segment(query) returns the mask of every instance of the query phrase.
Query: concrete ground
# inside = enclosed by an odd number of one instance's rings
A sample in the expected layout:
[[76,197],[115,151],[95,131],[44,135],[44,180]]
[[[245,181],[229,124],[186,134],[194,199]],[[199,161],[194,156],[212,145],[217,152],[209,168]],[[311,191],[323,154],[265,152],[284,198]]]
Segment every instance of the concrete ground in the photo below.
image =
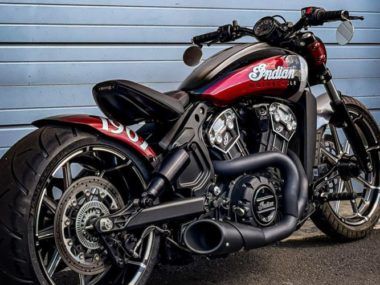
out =
[[209,260],[203,257],[197,257],[194,263],[184,266],[158,266],[152,276],[149,285],[213,285],[274,284],[292,285],[317,284],[331,284],[335,285],[346,284],[380,284],[380,233],[378,229],[366,239],[349,243],[336,243],[325,236],[314,227],[309,221],[301,230],[288,239],[275,245],[246,252],[237,253],[223,259]]
[[[316,229],[311,222],[307,222],[300,230],[292,235],[289,239],[271,246],[246,252],[237,253],[223,259],[209,260],[203,257],[197,257],[193,263],[185,266],[158,266],[153,273],[148,285],[265,285],[311,285],[315,284],[350,285],[370,285],[380,284],[380,230],[376,230],[368,238],[356,242],[340,244],[329,239]],[[15,284],[0,275],[0,285]],[[73,280],[72,285],[77,284]]]

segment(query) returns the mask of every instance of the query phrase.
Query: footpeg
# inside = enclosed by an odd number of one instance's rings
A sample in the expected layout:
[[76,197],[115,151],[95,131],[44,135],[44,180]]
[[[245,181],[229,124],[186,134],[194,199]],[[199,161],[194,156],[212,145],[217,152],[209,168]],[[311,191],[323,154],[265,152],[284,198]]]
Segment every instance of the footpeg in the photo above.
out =
[[320,198],[324,201],[331,201],[348,200],[352,200],[358,198],[358,193],[353,193],[344,192],[340,193],[321,193]]

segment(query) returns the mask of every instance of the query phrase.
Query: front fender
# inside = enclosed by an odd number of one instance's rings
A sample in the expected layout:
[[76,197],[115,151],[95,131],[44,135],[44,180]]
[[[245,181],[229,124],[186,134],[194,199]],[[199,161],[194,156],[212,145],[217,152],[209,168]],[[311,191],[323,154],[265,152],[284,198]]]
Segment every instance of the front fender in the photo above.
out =
[[326,92],[316,97],[317,103],[317,130],[325,125],[329,124],[331,118],[334,113],[334,112],[331,106],[331,101],[329,96]]
[[37,127],[41,127],[47,125],[55,124],[66,125],[72,125],[82,127],[89,128],[101,133],[106,136],[121,142],[127,145],[140,154],[148,160],[153,161],[157,158],[157,154],[155,152],[148,144],[148,143],[135,132],[122,124],[106,118],[98,116],[86,115],[70,115],[66,116],[56,116],[43,119],[31,123]]

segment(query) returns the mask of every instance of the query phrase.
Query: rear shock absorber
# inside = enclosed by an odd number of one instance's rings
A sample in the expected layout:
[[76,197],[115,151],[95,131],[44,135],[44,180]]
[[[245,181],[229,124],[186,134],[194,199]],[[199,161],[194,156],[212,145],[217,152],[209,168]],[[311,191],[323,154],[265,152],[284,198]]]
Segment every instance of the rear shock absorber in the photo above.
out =
[[185,168],[188,165],[190,157],[188,153],[185,149],[181,148],[176,150],[165,159],[161,164],[159,168],[155,173],[148,186],[146,190],[142,195],[140,202],[140,207],[149,207],[153,206],[154,201],[162,194],[166,186],[170,185],[175,179]]

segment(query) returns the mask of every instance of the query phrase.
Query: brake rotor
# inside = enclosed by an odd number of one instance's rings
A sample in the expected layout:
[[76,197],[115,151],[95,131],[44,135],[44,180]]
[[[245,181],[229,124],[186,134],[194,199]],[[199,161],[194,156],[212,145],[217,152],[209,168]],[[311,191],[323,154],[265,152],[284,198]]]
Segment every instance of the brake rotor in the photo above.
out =
[[96,231],[93,226],[94,221],[103,216],[114,212],[123,207],[124,205],[123,199],[115,187],[108,181],[102,178],[93,176],[80,179],[73,183],[64,193],[58,205],[54,224],[55,240],[59,253],[63,260],[71,269],[80,274],[89,275],[96,275],[105,271],[107,267],[107,255]]

